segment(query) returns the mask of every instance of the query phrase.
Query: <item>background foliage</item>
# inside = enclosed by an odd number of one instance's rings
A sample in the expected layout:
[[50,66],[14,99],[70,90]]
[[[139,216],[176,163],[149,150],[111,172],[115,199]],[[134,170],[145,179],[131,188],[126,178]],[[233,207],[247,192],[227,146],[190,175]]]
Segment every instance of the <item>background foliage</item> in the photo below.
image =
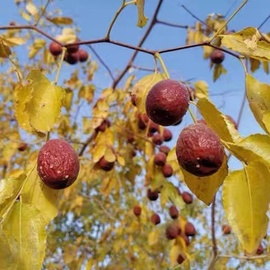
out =
[[[41,1],[16,0],[13,7],[19,10],[21,23],[13,22],[1,26],[0,47],[1,74],[0,113],[0,164],[1,170],[0,193],[0,253],[1,269],[244,269],[268,269],[268,230],[269,184],[269,85],[255,78],[256,72],[269,73],[269,35],[261,31],[259,26],[245,25],[235,33],[230,32],[227,23],[231,15],[211,14],[205,18],[198,18],[185,6],[181,7],[194,19],[189,26],[159,19],[160,11],[168,6],[167,1],[157,1],[152,6],[152,14],[144,13],[144,1],[119,1],[118,10],[110,10],[111,18],[105,32],[101,32],[99,37],[80,38],[80,27],[75,20],[59,10],[57,1]],[[204,118],[209,126],[217,133],[227,150],[229,160],[238,161],[238,168],[225,160],[221,169],[215,175],[205,178],[194,177],[180,168],[175,157],[175,140],[183,127],[193,122],[188,114],[180,124],[169,128],[173,133],[173,141],[161,143],[170,147],[166,162],[173,167],[173,176],[165,178],[159,166],[155,165],[154,158],[161,146],[154,143],[153,133],[163,136],[167,128],[159,126],[154,133],[151,124],[142,122],[145,97],[154,83],[169,76],[183,82],[194,91],[195,100],[191,101],[190,108],[195,119]],[[194,48],[200,48],[200,57],[209,63],[209,70],[215,83],[235,71],[226,66],[227,57],[232,57],[243,71],[242,78],[235,78],[245,82],[244,96],[238,115],[234,115],[238,125],[238,131],[217,105],[209,85],[203,78],[184,78],[170,70],[167,55],[175,55],[181,52],[191,53]],[[79,155],[81,167],[78,179],[73,185],[62,191],[53,190],[41,183],[36,170],[36,159],[38,151],[49,137],[54,138],[63,138],[70,142]],[[53,40],[68,48],[70,43],[79,45],[90,53],[87,62],[70,65],[64,60],[64,54],[54,58],[49,50],[49,44]],[[113,34],[122,13],[131,8],[135,11],[131,27],[138,27],[140,38],[137,44],[126,40],[115,40]],[[145,42],[158,24],[164,26],[159,39],[166,35],[166,27],[178,29],[185,42],[176,42],[164,48],[144,46]],[[131,52],[130,58],[123,68],[109,66],[99,54],[99,47],[107,50],[106,54],[113,54],[115,49]],[[239,128],[245,102],[249,104],[250,110],[261,129],[243,135]],[[166,227],[175,223],[182,229],[182,234],[172,240],[166,239]],[[212,51],[218,48],[222,49],[226,58],[222,64],[212,64],[209,58]],[[114,165],[111,171],[103,171],[97,163],[103,157]],[[187,222],[193,223],[196,229],[196,236],[187,236],[183,233]],[[147,189],[159,190],[157,201],[151,201],[147,196]],[[179,214],[178,218],[172,219],[168,210],[173,205],[177,207]],[[155,226],[150,218],[157,212],[162,222]],[[187,192],[192,193],[193,202],[188,204],[183,196]],[[145,67],[143,60],[146,56],[153,59],[153,65]],[[237,21],[239,8],[235,7],[228,12],[236,16],[232,19]],[[141,216],[134,215],[134,206],[141,206]],[[227,223],[233,231],[226,235],[223,229]],[[132,93],[137,95],[137,107],[132,104]],[[97,81],[109,81],[106,87],[99,87]],[[186,259],[179,265],[179,255]],[[230,98],[229,92],[222,99]]]

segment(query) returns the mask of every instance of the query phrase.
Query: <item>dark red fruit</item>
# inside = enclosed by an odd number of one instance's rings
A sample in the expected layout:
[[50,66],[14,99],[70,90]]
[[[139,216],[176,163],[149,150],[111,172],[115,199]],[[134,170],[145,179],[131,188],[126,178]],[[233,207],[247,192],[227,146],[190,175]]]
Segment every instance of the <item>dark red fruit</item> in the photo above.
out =
[[259,255],[263,254],[264,250],[263,246],[262,245],[261,243],[258,247],[258,248],[256,252],[257,255]]
[[181,120],[185,114],[188,108],[190,96],[186,86],[178,81],[170,79],[166,79],[159,82],[152,87],[148,94],[146,98],[146,111],[148,116],[156,123],[160,125],[167,126],[172,125]]
[[158,199],[159,195],[159,194],[157,190],[153,191],[150,189],[148,189],[147,192],[147,196],[149,200],[154,201]]
[[51,42],[49,46],[49,50],[50,52],[53,56],[57,56],[61,54],[62,52],[62,45],[61,47],[58,43],[54,42]]
[[165,142],[166,140],[166,142],[171,140],[173,135],[172,136],[172,132],[168,129],[166,127],[163,131],[163,138]]
[[146,116],[143,114],[138,114],[137,119],[138,117],[138,128],[142,130],[144,130],[146,127],[149,120],[148,116]]
[[231,233],[231,227],[229,225],[225,224],[221,226],[223,227],[222,228],[223,234],[227,235]]
[[135,216],[140,216],[142,211],[141,207],[136,205],[136,206],[133,207],[133,212]]
[[179,254],[177,258],[177,262],[178,264],[182,264],[185,260],[185,259],[182,254]]
[[165,164],[162,168],[162,172],[165,178],[166,177],[171,177],[173,174],[173,169],[171,165],[167,163],[168,164]]
[[158,133],[157,133],[153,135],[152,140],[155,145],[161,145],[163,142],[163,137]]
[[26,150],[28,146],[28,144],[24,142],[21,142],[18,147],[17,149],[22,152]]
[[158,225],[161,221],[160,216],[156,213],[154,213],[151,217],[151,221],[154,225]]
[[104,156],[99,160],[98,164],[100,169],[105,170],[103,171],[108,171],[112,170],[114,166],[114,162],[110,162],[106,160]]
[[191,194],[188,192],[184,191],[182,194],[182,198],[185,203],[187,204],[191,204],[193,202],[193,198]]
[[137,95],[133,94],[131,96],[131,101],[132,105],[136,107],[137,106],[136,103],[136,96]]
[[159,125],[150,120],[149,123],[149,131],[152,135],[153,134],[159,130]]
[[157,152],[159,153],[155,154],[154,159],[154,163],[158,166],[164,166],[166,162],[166,158],[167,158],[166,154],[162,152]]
[[102,122],[96,129],[97,132],[104,132],[105,131],[108,126],[109,128],[111,124],[109,120],[105,119],[102,121]]
[[177,219],[179,215],[179,212],[177,208],[176,209],[176,205],[175,207],[174,205],[170,207],[169,210],[169,214],[172,219]]
[[[73,53],[78,52],[79,48],[79,45],[74,45],[76,44],[69,46],[67,46],[67,52],[69,53]],[[78,38],[75,42],[79,42]]]
[[16,26],[16,22],[14,21],[10,21],[9,25],[12,26]]
[[211,62],[215,64],[219,64],[222,63],[225,57],[225,55],[223,51],[216,49],[215,49],[211,52],[210,56]]
[[79,59],[78,54],[77,52],[72,53],[68,52],[65,54],[64,60],[68,63],[72,65],[73,65],[77,63],[78,63]]
[[76,179],[78,175],[80,166],[78,156],[75,151],[68,142],[60,139],[51,139],[45,143],[39,152],[37,162],[37,168],[38,174],[42,181],[48,186],[54,189],[63,189],[73,184]]
[[167,145],[163,145],[159,147],[159,151],[165,153],[167,156],[170,151],[171,150],[170,147],[167,146]]
[[196,234],[196,230],[194,226],[191,222],[187,222],[185,225],[185,235],[188,236],[195,236]]
[[216,133],[206,125],[201,123],[196,123],[188,126],[182,130],[177,141],[176,148],[176,154],[178,162],[185,170],[192,174],[200,177],[207,176],[211,175],[218,171],[221,166],[225,156],[225,152],[220,140]]
[[78,53],[78,57],[80,62],[85,62],[87,61],[89,56],[87,51],[83,50],[84,49],[80,49],[76,52]]
[[166,228],[165,234],[166,234],[167,239],[171,240],[176,238],[177,236],[181,234],[181,230],[177,224],[169,224]]

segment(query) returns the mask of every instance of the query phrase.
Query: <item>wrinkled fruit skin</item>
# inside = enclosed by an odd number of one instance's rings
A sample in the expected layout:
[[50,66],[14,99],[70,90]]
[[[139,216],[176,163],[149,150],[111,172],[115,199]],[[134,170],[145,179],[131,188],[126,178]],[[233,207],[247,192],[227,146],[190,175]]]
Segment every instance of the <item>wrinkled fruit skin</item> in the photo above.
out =
[[78,155],[68,142],[60,139],[50,139],[40,150],[38,156],[37,162],[37,166],[38,174],[42,181],[48,186],[54,189],[63,189],[73,184],[77,177],[79,172],[80,166]]
[[201,177],[208,176],[213,174],[218,171],[222,164],[225,154],[224,149],[217,134],[213,131],[206,125],[201,123],[195,123],[184,128],[180,134],[176,146],[176,155],[179,163],[185,170],[194,175]]
[[180,121],[186,113],[187,109],[188,109],[190,96],[186,86],[178,81],[170,79],[166,79],[159,82],[152,87],[147,96],[146,101],[146,110],[147,114],[152,121],[158,124],[163,126],[167,126],[172,125]]

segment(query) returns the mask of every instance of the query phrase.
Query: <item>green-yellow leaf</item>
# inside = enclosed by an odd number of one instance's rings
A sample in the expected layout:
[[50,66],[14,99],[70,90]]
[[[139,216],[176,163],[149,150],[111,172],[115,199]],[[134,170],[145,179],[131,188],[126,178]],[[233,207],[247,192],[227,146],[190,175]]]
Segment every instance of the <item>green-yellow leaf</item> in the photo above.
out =
[[29,83],[28,87],[32,88],[32,93],[30,101],[26,105],[25,111],[29,116],[29,123],[36,131],[44,133],[49,132],[54,126],[59,117],[61,110],[62,103],[65,96],[65,92],[63,88],[55,85],[48,80],[40,71],[36,70],[32,70],[26,77]]
[[218,135],[220,139],[226,142],[239,142],[241,139],[240,135],[238,132],[235,128],[233,124],[225,115],[221,113],[209,99],[205,98],[200,98],[197,104],[198,108],[199,109],[201,114],[207,123],[207,125],[213,129]]
[[110,147],[106,148],[106,150],[104,156],[105,160],[107,160],[109,162],[114,162],[116,159],[116,157],[111,147]]
[[258,29],[250,27],[247,28],[239,32],[234,33],[229,35],[222,35],[221,38],[222,45],[247,57],[254,58],[260,60],[270,60],[270,44],[263,39]]
[[151,88],[158,82],[166,78],[165,77],[163,74],[157,73],[154,73],[147,75],[140,79],[134,86],[132,91],[132,95],[135,95],[136,99],[136,105],[138,109],[141,113],[144,113],[145,111],[145,103],[147,95]]
[[225,178],[228,174],[228,170],[227,159],[225,157],[223,163],[221,167],[217,172],[212,175],[205,177],[199,177],[192,174],[191,174],[182,168],[181,168],[184,176],[184,180],[187,185],[192,192],[196,197],[207,205],[210,205],[213,200],[215,195],[219,188],[222,184]]
[[246,91],[247,97],[251,111],[253,112],[253,114],[257,121],[264,130],[269,133],[270,132],[265,125],[263,119],[264,114],[270,112],[270,85],[263,83],[262,83],[257,80],[252,76],[248,74],[246,76]]
[[[2,224],[0,231],[0,247],[1,269],[18,269],[22,270],[37,269],[41,269],[45,255],[46,243],[46,232],[45,227],[46,225],[39,210],[37,210],[34,206],[29,204],[16,202],[14,206],[9,213],[9,214]],[[1,254],[6,254],[6,257],[5,257]],[[2,268],[4,266],[7,268]]]
[[147,24],[148,18],[146,17],[144,13],[144,9],[145,1],[143,0],[136,0],[135,4],[137,5],[138,16],[137,25],[137,26],[142,28],[143,27]]
[[243,247],[248,253],[255,253],[261,241],[266,234],[268,222],[267,213],[269,205],[270,199],[269,195],[270,191],[270,175],[269,168],[262,162],[256,161],[251,163],[242,170],[231,172],[224,181],[223,192],[223,203],[225,212],[229,223]]

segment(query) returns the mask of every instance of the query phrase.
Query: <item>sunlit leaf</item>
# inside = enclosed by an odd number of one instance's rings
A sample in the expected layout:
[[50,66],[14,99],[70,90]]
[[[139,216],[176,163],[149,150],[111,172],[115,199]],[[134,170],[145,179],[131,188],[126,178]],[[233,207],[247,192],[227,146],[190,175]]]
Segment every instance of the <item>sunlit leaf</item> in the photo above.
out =
[[110,147],[106,148],[106,150],[104,156],[105,160],[107,160],[109,162],[114,162],[116,159],[116,157],[111,147]]
[[141,113],[145,112],[145,103],[147,95],[151,88],[158,82],[165,78],[163,74],[157,73],[153,73],[148,75],[147,75],[140,79],[134,86],[132,91],[132,95],[135,95],[136,99],[136,105],[138,109]]
[[206,98],[203,98],[198,101],[197,105],[200,112],[207,123],[207,125],[211,127],[218,135],[220,139],[226,142],[237,142],[241,140],[240,134],[238,132],[235,128],[233,124],[225,115],[220,112],[210,100]]
[[2,38],[1,36],[1,38],[6,45],[8,46],[12,46],[21,45],[25,43],[26,41],[26,39],[22,37],[6,37]]
[[31,2],[27,2],[26,6],[25,7],[28,12],[33,16],[37,14],[38,14],[38,8]]
[[77,35],[74,29],[72,28],[63,28],[62,33],[62,34],[56,36],[56,38],[59,42],[66,43],[71,43],[76,41],[77,37]]
[[154,245],[158,244],[159,240],[159,236],[160,232],[157,230],[153,230],[153,231],[149,233],[148,238],[148,245],[151,246],[156,246]]
[[25,179],[26,179],[26,176],[27,175],[23,174],[16,178],[12,177],[6,179],[2,179],[0,182],[0,220],[7,210],[11,205],[15,201],[19,194]]
[[250,27],[247,28],[239,32],[234,33],[229,35],[222,35],[221,37],[222,45],[234,51],[238,52],[243,55],[248,57],[253,58],[260,60],[270,60],[270,44],[263,39],[258,29]]
[[208,97],[208,94],[209,92],[207,83],[204,81],[198,81],[194,83],[195,95],[197,98],[201,98]]
[[1,258],[1,266],[6,265],[8,270],[15,265],[17,266],[12,269],[19,269],[23,270],[34,269],[41,269],[44,257],[45,257],[46,241],[46,234],[45,227],[46,225],[39,210],[36,209],[34,205],[16,202],[8,215],[2,224],[1,229],[2,233],[0,235],[0,252],[1,254],[9,253],[6,258]]
[[270,191],[270,175],[269,168],[263,162],[255,161],[244,167],[244,169],[232,172],[228,175],[224,182],[223,191],[223,203],[225,212],[229,223],[243,247],[248,253],[255,253],[262,239],[266,233],[268,222],[267,213],[269,205],[270,199],[269,195]]
[[104,155],[106,151],[106,145],[104,144],[100,144],[98,145],[94,148],[92,152],[93,158],[93,162],[95,163],[99,161]]
[[137,6],[138,15],[137,26],[140,27],[144,27],[146,24],[148,20],[149,19],[145,16],[144,11],[144,7],[145,1],[143,0],[136,0],[135,3]]
[[187,185],[192,192],[199,200],[203,201],[206,205],[210,205],[213,200],[216,193],[221,185],[222,185],[225,178],[228,174],[228,170],[227,159],[225,157],[223,163],[221,167],[217,172],[212,175],[204,177],[199,177],[192,174],[181,168],[184,176],[184,180]]
[[270,132],[266,127],[263,121],[263,115],[270,112],[270,85],[263,83],[262,83],[257,80],[252,76],[248,74],[246,76],[246,89],[247,97],[251,111],[253,112],[253,114],[257,121],[260,125],[266,132]]
[[28,172],[27,177],[21,196],[23,202],[33,205],[40,211],[40,214],[47,225],[52,219],[54,219],[58,212],[58,208],[59,198],[61,191],[52,189],[45,185],[40,179],[37,173],[36,165],[33,165],[33,169]]
[[270,164],[270,138],[268,135],[262,134],[253,134],[244,138],[236,144],[230,143],[228,143],[228,149],[240,160],[246,163],[261,159],[265,162]]
[[54,126],[59,117],[63,100],[65,96],[65,92],[62,87],[55,85],[48,80],[40,71],[36,70],[32,70],[26,78],[29,82],[29,86],[32,90],[31,97],[30,101],[26,103],[25,111],[29,116],[29,122],[32,127],[36,130],[40,132],[47,132],[51,130]]
[[14,96],[14,103],[15,115],[20,127],[27,131],[32,131],[34,130],[29,121],[29,115],[26,111],[26,105],[31,99],[33,90],[28,83],[28,85],[23,85],[20,83],[15,87]]
[[60,25],[68,25],[73,23],[73,20],[71,18],[67,17],[57,17],[49,18],[47,17],[46,19],[55,24]]

